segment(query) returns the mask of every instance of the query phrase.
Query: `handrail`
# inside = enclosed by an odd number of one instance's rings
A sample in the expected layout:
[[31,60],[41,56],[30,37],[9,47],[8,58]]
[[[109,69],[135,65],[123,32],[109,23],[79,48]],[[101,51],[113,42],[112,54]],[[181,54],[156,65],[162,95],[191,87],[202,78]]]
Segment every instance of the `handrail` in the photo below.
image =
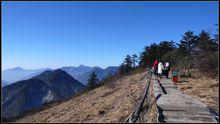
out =
[[133,111],[132,115],[129,119],[129,123],[134,123],[139,119],[141,110],[142,110],[143,104],[148,94],[150,85],[151,75],[150,75],[148,79],[147,84],[145,90],[144,96],[142,97],[141,101],[135,108],[134,113]]
[[208,111],[214,116],[215,116],[215,118],[219,123],[219,113],[212,109],[213,108],[207,107]]

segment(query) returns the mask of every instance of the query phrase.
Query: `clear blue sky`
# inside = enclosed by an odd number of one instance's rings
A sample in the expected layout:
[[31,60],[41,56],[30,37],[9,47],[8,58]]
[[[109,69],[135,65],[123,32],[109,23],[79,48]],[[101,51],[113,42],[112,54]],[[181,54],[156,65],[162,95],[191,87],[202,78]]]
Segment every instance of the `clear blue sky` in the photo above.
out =
[[203,29],[215,32],[216,28],[215,24],[218,24],[218,2],[84,2],[32,2],[8,2],[2,2],[2,67],[5,69],[19,66],[28,69],[45,68],[43,67],[57,68],[63,66],[77,66],[81,64],[92,66],[106,67],[112,65],[119,65],[127,54],[139,54],[142,50],[144,46],[152,44],[154,42],[158,43],[163,40],[173,40],[178,43],[183,33],[188,30],[193,30],[196,34]]

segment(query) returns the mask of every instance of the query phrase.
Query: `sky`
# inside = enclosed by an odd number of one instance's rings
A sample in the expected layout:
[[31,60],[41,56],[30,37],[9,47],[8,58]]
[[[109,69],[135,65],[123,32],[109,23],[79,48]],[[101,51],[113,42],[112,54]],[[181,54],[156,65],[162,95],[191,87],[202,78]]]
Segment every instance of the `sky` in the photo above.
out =
[[90,2],[86,1],[76,2],[61,2],[55,1],[45,2],[36,2],[32,1],[20,2],[22,1],[16,2],[9,1],[1,3],[2,15],[2,70],[15,67],[21,67],[27,69],[33,69],[49,67],[53,69],[65,66],[78,66],[82,64],[89,66],[98,66],[105,68],[109,66],[117,66],[121,64],[128,53],[130,55],[135,54],[139,55],[145,46],[165,40],[172,40],[178,43],[185,31],[192,30],[197,35],[201,30],[205,30],[215,32],[216,28],[215,24],[218,24],[218,2],[151,2],[105,2]]

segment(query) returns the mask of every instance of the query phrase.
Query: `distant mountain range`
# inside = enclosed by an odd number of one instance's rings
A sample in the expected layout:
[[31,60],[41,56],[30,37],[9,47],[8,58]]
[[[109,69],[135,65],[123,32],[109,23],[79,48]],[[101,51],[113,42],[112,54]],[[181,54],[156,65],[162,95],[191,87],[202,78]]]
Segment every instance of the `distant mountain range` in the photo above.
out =
[[77,92],[84,90],[86,86],[82,84],[67,73],[61,69],[57,69],[57,70],[50,71],[46,71],[30,79],[16,82],[12,84],[6,86],[2,88],[2,97],[1,101],[2,107],[2,112],[3,118],[8,118],[16,116],[22,113],[26,110],[39,107],[48,102],[55,101],[59,100],[63,98],[66,98],[73,95]]
[[118,67],[114,66],[111,66],[105,69],[103,69],[97,66],[92,67],[81,65],[77,67],[73,67],[69,66],[54,70],[47,68],[42,69],[30,70],[23,69],[19,67],[14,68],[3,71],[2,90],[2,97],[1,101],[3,118],[7,118],[14,117],[21,114],[25,111],[30,109],[37,108],[48,102],[55,101],[72,96],[77,92],[79,92],[85,89],[87,84],[87,80],[92,72],[95,72],[100,81],[108,76],[114,74],[118,71]]
[[95,72],[97,76],[100,79],[98,80],[102,80],[108,76],[111,75],[115,74],[118,70],[118,67],[116,66],[109,66],[108,68],[104,69],[101,68],[97,66],[95,67],[90,67],[82,65],[78,66],[80,67],[65,67],[59,68],[65,71],[73,77],[85,85],[87,85],[87,80],[88,80],[91,73],[94,72]]
[[5,85],[9,85],[9,82],[8,82],[4,80],[2,80],[2,87],[7,86]]
[[95,67],[83,66],[85,65],[81,65],[77,67],[69,66],[61,67],[60,69],[64,70],[65,71],[69,74],[74,77],[75,76],[80,75],[86,72],[90,71]]
[[98,68],[93,68],[93,70],[87,72],[80,75],[75,76],[75,78],[81,82],[85,85],[87,85],[87,80],[88,82],[89,76],[93,73],[91,72],[95,72],[95,73],[100,81],[107,77],[108,76],[115,74],[118,70],[118,67],[109,67],[105,69],[100,68],[96,67]]
[[[118,71],[118,67],[116,66],[109,66],[108,68],[104,69],[101,68],[97,66],[93,67],[92,67],[81,65],[77,67],[70,66],[62,67],[60,69],[65,71],[66,72],[74,78],[76,79],[85,85],[87,85],[87,81],[89,77],[89,75],[93,72],[95,72],[100,81],[109,75],[114,74]],[[8,82],[7,83],[7,84],[11,84],[18,81],[25,80],[29,79],[42,73],[47,70],[53,70],[49,68],[38,69],[32,70],[27,70],[20,67],[15,67],[17,68],[8,69],[3,71],[2,74],[2,79],[5,80],[1,82],[4,83]],[[4,86],[5,86],[5,84],[1,85]]]
[[3,71],[2,74],[2,79],[8,82],[9,82],[9,84],[19,81],[26,79],[28,79],[41,73],[47,70],[50,70],[50,68],[37,69],[33,70],[27,70],[20,67],[15,67],[17,68],[8,69]]

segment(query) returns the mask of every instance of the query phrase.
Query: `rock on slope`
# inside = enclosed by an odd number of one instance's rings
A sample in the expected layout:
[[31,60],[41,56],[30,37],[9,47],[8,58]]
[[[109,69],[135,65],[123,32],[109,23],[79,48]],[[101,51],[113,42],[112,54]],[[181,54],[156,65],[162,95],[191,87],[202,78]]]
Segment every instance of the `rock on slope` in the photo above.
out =
[[144,89],[146,83],[140,82],[146,74],[144,71],[143,73],[137,74],[132,75],[124,77],[114,82],[115,88],[109,85],[105,85],[83,94],[72,99],[59,104],[60,105],[53,106],[41,111],[27,115],[24,117],[15,121],[17,122],[43,122],[41,123],[48,122],[105,122],[123,122],[128,116],[132,111],[135,103],[134,99],[137,98]]
[[20,115],[21,114],[26,110],[42,106],[45,102],[49,102],[54,101],[74,95],[77,91],[84,90],[85,86],[73,78],[64,71],[63,71],[59,69],[58,70],[50,71],[46,71],[43,73],[37,76],[27,80],[19,81],[10,85],[3,87],[2,92],[2,100],[1,98],[2,104],[2,112],[3,118],[8,118]]

